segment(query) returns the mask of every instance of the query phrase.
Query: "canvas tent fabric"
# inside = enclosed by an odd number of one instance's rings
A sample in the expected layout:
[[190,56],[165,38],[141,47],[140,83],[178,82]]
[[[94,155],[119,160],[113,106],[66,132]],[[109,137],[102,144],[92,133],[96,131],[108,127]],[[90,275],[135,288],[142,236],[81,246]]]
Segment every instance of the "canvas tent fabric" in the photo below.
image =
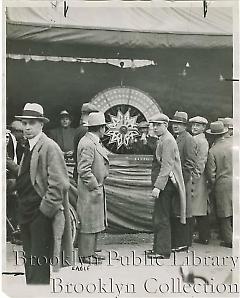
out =
[[[44,44],[52,44],[56,53],[58,44],[67,46],[74,45],[74,50],[70,51],[71,55],[75,55],[81,46],[99,46],[111,48],[128,48],[132,49],[141,48],[151,49],[172,48],[205,48],[228,47],[232,47],[232,12],[231,8],[220,8],[209,9],[208,18],[203,18],[202,13],[202,8],[198,7],[190,8],[171,8],[167,7],[155,8],[127,7],[123,8],[117,7],[110,7],[106,8],[100,7],[91,7],[71,8],[70,5],[66,19],[63,15],[63,9],[59,7],[55,8],[51,7],[46,8],[15,8],[7,8],[7,29],[8,51],[13,53],[14,49],[11,41],[15,41],[15,51],[19,45],[18,49],[26,53],[26,47],[29,42]],[[111,51],[109,55],[114,55]]]

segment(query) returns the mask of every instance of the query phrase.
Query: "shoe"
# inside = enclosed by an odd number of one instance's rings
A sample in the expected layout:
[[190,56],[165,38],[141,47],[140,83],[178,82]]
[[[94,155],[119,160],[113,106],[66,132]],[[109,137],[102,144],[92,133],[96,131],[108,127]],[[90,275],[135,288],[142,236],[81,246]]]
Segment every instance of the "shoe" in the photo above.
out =
[[194,242],[197,243],[205,245],[208,245],[209,244],[209,240],[207,239],[204,240],[200,239],[195,239]]
[[17,245],[22,245],[22,240],[16,238],[12,238],[11,243]]
[[232,248],[232,243],[228,242],[224,242],[224,241],[220,243],[220,247],[221,246],[229,248]]
[[180,247],[172,248],[171,252],[172,251],[173,252],[181,252],[188,251],[189,247],[187,246],[184,246]]
[[150,253],[148,253],[147,256],[148,258],[155,259],[168,259],[170,258],[170,254],[159,254],[152,252]]
[[103,260],[107,259],[106,258],[104,255],[100,255],[96,253],[94,253],[93,257],[94,257],[102,261]]
[[94,256],[89,256],[87,257],[80,257],[82,263],[87,264],[99,265],[102,264],[102,261],[98,258]]
[[99,253],[102,252],[102,249],[97,249],[99,248],[95,249],[95,253]]

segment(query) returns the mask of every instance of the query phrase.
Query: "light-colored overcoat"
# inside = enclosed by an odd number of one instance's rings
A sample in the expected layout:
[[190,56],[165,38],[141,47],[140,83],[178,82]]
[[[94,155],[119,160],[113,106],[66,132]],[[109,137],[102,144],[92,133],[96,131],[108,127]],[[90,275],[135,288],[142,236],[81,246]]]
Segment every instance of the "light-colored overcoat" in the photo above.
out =
[[199,172],[197,169],[197,146],[195,141],[188,131],[182,131],[184,132],[180,133],[176,140],[178,147],[180,156],[183,175],[185,185],[186,193],[186,217],[192,217],[192,185],[193,177],[199,177]]
[[77,212],[80,219],[80,233],[97,233],[104,230],[107,224],[106,199],[104,188],[104,183],[109,171],[109,162],[106,149],[101,145],[96,136],[89,132],[87,132],[79,142],[78,146],[77,155],[78,188]]
[[216,202],[217,216],[220,217],[228,217],[233,215],[232,204],[232,187],[233,173],[232,158],[233,150],[232,143],[229,138],[224,140],[224,137],[220,137],[212,146],[209,151],[208,159],[206,167],[208,178],[211,183],[212,189],[213,190]]
[[180,221],[185,224],[186,222],[186,195],[183,177],[182,172],[181,163],[177,144],[174,138],[170,132],[166,130],[166,133],[160,137],[157,146],[155,154],[156,158],[153,159],[153,164],[151,177],[153,186],[163,191],[170,177],[172,176],[172,181],[174,181],[175,186],[177,189],[177,196],[174,200],[174,204],[172,212],[176,216],[180,217]]
[[197,145],[197,160],[196,165],[199,172],[200,177],[194,178],[196,177],[193,177],[192,184],[192,215],[195,216],[203,216],[207,215],[209,207],[209,203],[208,188],[206,174],[205,169],[208,156],[209,145],[204,134],[204,132],[193,137]]
[[[70,262],[72,261],[72,255],[73,249],[72,242],[69,207],[68,196],[68,190],[70,186],[67,170],[62,152],[60,148],[53,140],[49,138],[42,132],[41,136],[34,147],[32,153],[30,165],[30,179],[35,190],[42,199],[39,209],[46,216],[52,219],[54,235],[53,240],[53,246],[54,248],[53,253],[55,257],[54,252],[59,252],[63,251],[62,256],[64,255],[66,259]],[[65,228],[61,240],[57,235],[62,234],[62,226]],[[60,255],[57,256],[62,265],[67,265],[67,262],[62,263]],[[54,225],[56,216],[58,220],[58,226]],[[62,212],[64,215],[63,220],[59,222]],[[22,160],[19,169],[20,174],[23,159]],[[61,211],[62,207],[64,207],[64,211]]]

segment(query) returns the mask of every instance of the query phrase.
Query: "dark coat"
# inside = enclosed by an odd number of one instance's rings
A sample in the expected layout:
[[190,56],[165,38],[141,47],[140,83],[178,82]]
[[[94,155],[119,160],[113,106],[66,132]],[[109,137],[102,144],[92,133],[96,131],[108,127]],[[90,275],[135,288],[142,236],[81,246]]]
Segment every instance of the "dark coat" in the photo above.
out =
[[197,166],[197,146],[192,136],[189,132],[185,131],[184,130],[176,139],[180,155],[182,169],[185,186],[186,192],[186,216],[191,218],[192,214],[192,189],[193,188],[192,181],[194,176],[196,178],[200,176],[199,173]]
[[164,135],[160,137],[157,146],[155,154],[153,161],[151,177],[153,186],[161,190],[165,188],[170,176],[173,175],[175,181],[176,181],[175,185],[178,191],[178,196],[174,200],[174,207],[173,211],[174,215],[179,216],[182,223],[186,223],[186,195],[182,172],[181,164],[178,147],[174,138],[168,130]]
[[152,155],[155,153],[156,148],[157,144],[157,140],[159,140],[155,137],[149,136],[147,136],[147,143],[145,144],[144,145],[143,141],[139,138],[138,137],[132,145],[132,149],[134,154]]
[[104,230],[107,224],[106,205],[106,198],[104,188],[104,183],[109,171],[109,162],[106,149],[98,142],[96,141],[91,133],[87,133],[80,141],[78,146],[77,159],[78,183],[78,189],[77,212],[79,216],[81,225],[80,230],[81,233],[96,233]]
[[210,147],[206,168],[209,181],[211,182],[212,190],[214,194],[216,202],[217,216],[220,217],[228,217],[233,215],[232,204],[232,192],[233,170],[232,160],[233,150],[233,146],[230,138],[225,139],[221,136],[218,140],[217,139],[211,148]]
[[63,152],[73,151],[74,149],[74,143],[73,143],[75,132],[75,128],[70,128],[72,127],[65,128],[59,127],[49,131],[49,137],[53,139],[60,147]]

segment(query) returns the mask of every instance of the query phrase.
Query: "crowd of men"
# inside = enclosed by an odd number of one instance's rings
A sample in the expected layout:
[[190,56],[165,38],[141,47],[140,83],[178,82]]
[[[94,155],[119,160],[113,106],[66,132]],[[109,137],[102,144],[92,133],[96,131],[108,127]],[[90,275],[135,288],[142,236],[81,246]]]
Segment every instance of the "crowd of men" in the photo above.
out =
[[[97,236],[107,227],[107,207],[104,183],[109,171],[108,153],[100,141],[105,132],[106,123],[104,114],[90,103],[83,104],[80,124],[77,129],[70,128],[71,117],[66,109],[59,114],[61,127],[49,131],[48,136],[43,132],[43,126],[50,121],[44,115],[42,106],[35,103],[26,103],[22,115],[15,116],[16,120],[10,126],[11,131],[7,131],[7,218],[15,236],[21,229],[21,239],[27,260],[33,255],[38,257],[45,256],[58,255],[63,249],[67,258],[71,259],[72,247],[68,194],[70,184],[65,159],[72,155],[76,163],[74,174],[78,189],[77,210],[80,221],[78,240],[78,254],[83,263],[91,264],[95,263],[100,264],[105,257],[98,253]],[[152,195],[154,199],[153,220],[154,241],[152,250],[148,251],[148,258],[169,258],[172,252],[187,251],[192,244],[195,221],[199,236],[195,241],[206,246],[210,239],[209,219],[210,203],[209,196],[213,200],[220,228],[221,246],[232,248],[232,140],[233,124],[231,118],[223,118],[211,123],[207,130],[208,121],[203,117],[197,116],[188,120],[187,113],[177,111],[171,120],[167,115],[159,113],[149,120],[139,124],[139,137],[131,144],[133,152],[137,154],[152,154],[153,158],[151,175],[152,185]],[[41,266],[35,266],[27,261],[25,266],[26,284],[48,284],[50,280],[50,264],[46,263]],[[12,207],[11,203],[18,196],[18,207]],[[211,137],[210,147],[204,133]],[[21,240],[13,237],[13,244]],[[186,130],[190,124],[191,134]],[[18,209],[15,215],[11,211]]]

